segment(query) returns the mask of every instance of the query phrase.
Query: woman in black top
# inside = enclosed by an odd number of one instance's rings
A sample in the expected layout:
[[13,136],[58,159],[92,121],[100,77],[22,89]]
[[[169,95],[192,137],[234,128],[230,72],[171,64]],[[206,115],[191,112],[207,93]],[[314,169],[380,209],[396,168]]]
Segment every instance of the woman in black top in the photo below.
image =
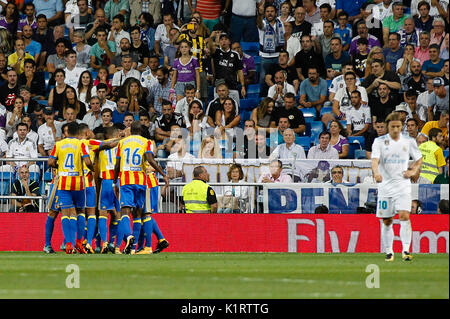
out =
[[79,118],[81,121],[86,113],[86,107],[84,103],[78,100],[77,96],[76,91],[75,89],[69,86],[68,85],[65,92],[64,109],[69,106],[73,107],[75,110],[77,115],[76,116],[78,120]]
[[61,119],[63,118],[63,109],[65,97],[65,92],[68,86],[64,81],[65,79],[65,74],[64,70],[60,69],[56,69],[54,75],[56,83],[56,87],[52,88],[49,94],[48,103],[49,106],[53,107],[56,112],[56,118]]

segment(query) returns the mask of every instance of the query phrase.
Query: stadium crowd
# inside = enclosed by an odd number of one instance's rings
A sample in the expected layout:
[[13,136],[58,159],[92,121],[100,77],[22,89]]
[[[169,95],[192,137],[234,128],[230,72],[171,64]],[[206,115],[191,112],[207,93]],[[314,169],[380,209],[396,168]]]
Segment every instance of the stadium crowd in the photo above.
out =
[[[107,127],[116,127],[119,137],[128,135],[133,121],[139,121],[144,128],[141,135],[155,142],[155,157],[168,159],[167,164],[160,162],[172,181],[182,181],[182,166],[178,161],[191,158],[213,159],[232,158],[281,160],[274,163],[274,175],[260,176],[260,182],[309,182],[296,174],[291,161],[297,159],[370,159],[372,143],[376,137],[386,134],[385,117],[392,112],[400,112],[404,121],[403,133],[417,140],[423,154],[431,152],[434,156],[412,181],[418,183],[448,182],[448,155],[449,97],[449,19],[448,0],[357,0],[353,1],[335,0],[242,0],[238,1],[204,0],[0,0],[0,153],[3,158],[48,157],[56,142],[65,137],[64,125],[73,122],[86,124],[97,140],[106,140]],[[48,167],[18,161],[1,163],[0,171],[17,174],[14,195],[38,193],[36,186],[24,178],[32,173],[43,174]],[[36,209],[35,202],[27,202],[29,209]],[[25,204],[13,204],[18,209],[25,210]]]

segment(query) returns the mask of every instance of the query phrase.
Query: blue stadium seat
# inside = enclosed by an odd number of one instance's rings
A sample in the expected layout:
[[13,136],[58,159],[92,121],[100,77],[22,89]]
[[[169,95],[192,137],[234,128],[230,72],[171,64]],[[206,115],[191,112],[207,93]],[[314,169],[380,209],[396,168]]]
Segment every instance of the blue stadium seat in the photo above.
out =
[[160,57],[159,60],[160,67],[161,66],[165,65],[164,64],[164,57]]
[[94,81],[97,77],[98,75],[98,72],[97,71],[93,71],[92,70],[91,75]]
[[10,182],[13,176],[12,175],[14,174],[7,172],[0,172],[0,195],[10,195],[11,191],[11,184]]
[[324,114],[333,112],[332,111],[332,107],[322,107],[320,113],[320,117],[324,116],[322,115]]
[[313,121],[306,120],[310,118],[305,118],[305,126],[306,128],[304,133],[302,134],[305,136],[309,136],[310,138],[311,134],[311,122]]
[[354,155],[355,159],[366,159],[366,151],[362,149],[357,149],[354,151]]
[[304,118],[306,123],[310,123],[316,120],[315,119],[314,117],[306,117]]
[[364,137],[360,136],[356,137],[348,137],[349,145],[348,159],[352,159],[365,158],[365,151],[363,156],[362,154],[363,149],[364,150],[365,141]]
[[46,71],[44,72],[45,86],[45,87],[47,91],[50,91],[49,87],[50,73]]
[[52,180],[52,175],[51,171],[48,171],[44,173],[44,182],[51,182]]
[[261,59],[259,55],[255,56],[253,56],[253,58],[255,65],[259,64],[261,63]]
[[365,147],[365,138],[362,136],[350,136],[352,137],[348,137],[348,140],[349,144],[355,143],[356,144],[360,144],[362,149],[363,148]]
[[250,119],[251,117],[251,115],[252,111],[250,110],[241,110],[240,115],[241,116],[240,125],[243,129],[244,127],[245,121]]
[[38,103],[40,104],[44,107],[48,106],[48,100],[39,100]]
[[259,42],[241,42],[240,44],[243,51],[248,54],[252,56],[258,56],[259,54],[259,50],[260,46]]
[[30,179],[35,181],[39,182],[40,178],[40,174],[36,172],[30,172]]
[[320,133],[323,131],[323,123],[320,121],[315,121],[311,122],[311,139],[313,144],[318,144],[319,138]]
[[258,98],[259,98],[260,90],[260,84],[250,84],[247,88],[247,98],[253,98],[251,97]]
[[316,109],[314,108],[303,108],[299,110],[302,112],[305,119],[306,121],[306,118],[313,118],[313,120],[316,116]]
[[241,99],[240,102],[240,109],[243,110],[251,110],[258,106],[258,99],[256,98],[250,98],[248,99]]
[[301,145],[304,149],[306,153],[310,148],[311,146],[311,138],[308,136],[297,136],[295,140],[295,143]]

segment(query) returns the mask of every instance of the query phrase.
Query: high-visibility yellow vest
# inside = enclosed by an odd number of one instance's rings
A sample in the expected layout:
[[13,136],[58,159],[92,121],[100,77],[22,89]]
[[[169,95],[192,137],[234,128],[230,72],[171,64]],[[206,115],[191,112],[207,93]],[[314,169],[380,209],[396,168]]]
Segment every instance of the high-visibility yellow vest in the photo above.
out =
[[211,213],[211,208],[207,200],[207,194],[209,186],[208,184],[201,180],[193,180],[193,181],[185,185],[182,190],[183,200],[185,204],[186,213]]
[[419,147],[420,152],[421,151],[423,159],[420,176],[427,179],[433,183],[437,175],[439,175],[438,165],[437,159],[435,153],[440,147],[436,143],[432,141],[422,143]]

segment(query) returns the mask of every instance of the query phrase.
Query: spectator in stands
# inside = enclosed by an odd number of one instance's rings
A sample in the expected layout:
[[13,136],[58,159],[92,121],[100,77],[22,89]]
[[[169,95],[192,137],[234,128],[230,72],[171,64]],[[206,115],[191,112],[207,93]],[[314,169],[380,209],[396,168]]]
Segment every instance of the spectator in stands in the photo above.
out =
[[[416,100],[417,105],[417,109],[416,112],[421,120],[421,121],[425,122],[428,121],[428,99],[431,93],[433,93],[433,88],[434,90],[433,83],[434,79],[429,78],[425,80],[426,86],[426,90],[418,95],[417,102]],[[421,76],[425,78],[419,68],[418,72],[422,75]]]
[[[37,148],[35,144],[32,140],[28,139],[27,134],[29,129],[27,124],[21,122],[16,125],[17,138],[11,140],[8,144],[8,150],[6,153],[6,158],[17,158],[15,159],[25,158],[29,159],[38,157]],[[3,170],[7,170],[9,166],[11,172],[16,170],[23,165],[29,164],[32,171],[39,173],[39,167],[33,162],[19,162],[9,162],[9,165],[4,165]]]
[[[417,6],[412,6],[412,8],[411,12],[414,17],[415,15],[414,22],[415,20],[415,25],[419,30],[424,31],[430,32],[432,29],[432,25],[434,18],[429,14],[430,12],[430,4],[426,1],[420,1]],[[416,0],[414,0],[415,3]]]
[[[246,97],[246,91],[243,72],[242,71],[243,66],[241,58],[237,52],[230,50],[231,44],[229,37],[226,33],[219,34],[219,32],[215,31],[211,34],[211,38],[215,37],[215,41],[210,40],[209,45],[215,72],[215,79],[216,83],[221,80],[224,80],[228,87],[230,97],[231,97],[237,102],[239,102],[238,82],[238,78],[241,85],[241,93],[242,97]],[[260,77],[264,75],[260,73]]]
[[284,107],[284,98],[286,94],[290,93],[295,96],[296,92],[294,87],[286,81],[287,79],[287,75],[286,71],[281,70],[276,72],[274,78],[275,84],[270,87],[268,91],[268,97],[272,98],[275,102],[278,109]]
[[248,87],[248,85],[256,83],[256,68],[255,63],[253,57],[249,55],[244,52],[243,51],[239,42],[234,42],[232,45],[231,49],[239,53],[240,56],[242,60],[243,67],[242,71],[243,71],[245,85]]
[[392,71],[386,71],[383,61],[379,59],[374,59],[371,64],[371,74],[363,81],[361,85],[366,88],[366,90],[369,95],[369,106],[371,103],[371,101],[379,95],[378,90],[380,84],[383,83],[387,85],[393,94],[397,94],[400,88],[401,88],[400,79],[396,73]]
[[427,78],[422,74],[420,61],[412,56],[410,52],[414,49],[412,45],[407,45],[405,48],[405,53],[404,57],[397,61],[397,71],[399,74],[402,81],[402,90],[405,91],[412,89],[416,91],[419,94],[427,90]]
[[[302,36],[311,34],[312,30],[312,24],[305,20],[306,16],[306,12],[305,8],[298,3],[295,7],[294,16],[295,20],[290,22],[293,28],[292,33],[293,37],[297,38],[297,39],[301,40]],[[302,47],[305,45],[301,42]]]
[[19,87],[17,80],[18,80],[17,72],[13,69],[9,69],[7,72],[7,83],[0,87],[0,104],[5,106],[6,110],[10,111],[13,109],[15,97],[19,95],[18,89]]
[[338,37],[333,37],[330,42],[331,51],[325,58],[325,66],[327,70],[333,69],[333,78],[341,74],[342,72],[342,66],[346,63],[350,62],[350,57],[348,53],[343,50],[342,40]]
[[316,0],[305,0],[307,1],[303,1],[303,8],[304,6],[306,12],[305,16],[305,20],[313,25],[321,20],[320,19],[320,10],[318,6],[316,4]]
[[[353,63],[345,63],[342,67],[342,75],[340,75],[334,78],[331,83],[328,90],[329,94],[329,96],[328,100],[331,102],[333,101],[336,94],[339,89],[344,88],[345,88],[347,84],[346,84],[345,80],[344,75],[349,72],[355,72],[353,65]],[[357,76],[356,81],[355,83],[357,87],[361,85],[360,80]]]
[[96,95],[97,86],[101,83],[105,84],[107,87],[107,91],[106,95],[109,97],[113,96],[111,92],[112,88],[112,77],[110,80],[109,75],[108,68],[106,67],[100,67],[98,70],[97,76],[94,80],[93,85],[95,88],[95,94],[92,95]]
[[394,106],[400,104],[400,98],[398,94],[391,94],[391,91],[388,85],[384,83],[380,83],[378,87],[378,97],[369,98],[369,104],[372,116],[372,123],[378,118],[386,118],[387,115],[394,111]]
[[283,137],[284,143],[277,146],[274,150],[270,156],[270,159],[281,159],[283,162],[283,172],[292,175],[294,182],[300,181],[300,172],[301,170],[299,165],[297,162],[298,159],[306,159],[306,155],[304,150],[302,146],[295,143],[295,132],[289,128],[284,130]]
[[[10,196],[40,196],[40,187],[38,182],[34,180],[30,181],[30,172],[26,164],[19,168],[18,172],[19,178],[13,183],[11,192]],[[10,210],[12,212],[38,212],[39,208],[35,200],[27,199],[11,199]]]
[[85,69],[89,67],[90,63],[90,55],[89,55],[91,47],[91,46],[87,44],[86,45],[85,34],[84,30],[77,30],[79,31],[75,31],[73,36],[74,40],[73,39],[74,44],[73,49],[76,53],[77,57],[77,61],[76,66]]
[[279,16],[278,16],[282,23],[286,26],[287,24],[291,25],[288,23],[295,20],[295,19],[292,15],[292,6],[290,2],[288,1],[286,1],[281,4],[279,12]]
[[111,109],[107,108],[106,108],[102,110],[101,113],[102,124],[96,127],[93,131],[93,132],[96,136],[99,134],[104,134],[105,130],[105,128],[114,126],[114,124],[112,121],[112,113]]
[[90,100],[90,111],[84,116],[82,121],[88,125],[91,130],[93,130],[102,123],[101,116],[101,102],[98,96],[92,96]]
[[101,110],[108,108],[113,111],[114,110],[118,107],[117,106],[115,102],[111,100],[107,99],[107,86],[103,83],[99,83],[97,87],[97,97],[99,98],[101,105]]
[[166,46],[163,52],[164,60],[164,66],[170,69],[171,69],[174,61],[176,57],[178,51],[180,38],[180,32],[177,28],[173,28],[169,30],[169,39],[170,41],[168,46]]
[[352,39],[350,46],[349,53],[349,54],[353,56],[356,54],[357,50],[357,42],[359,38],[364,38],[368,40],[368,50],[371,51],[373,47],[381,47],[381,44],[379,39],[375,36],[371,34],[369,34],[369,30],[364,20],[360,21],[362,22],[357,23],[357,31],[358,35]]
[[420,31],[415,29],[414,19],[412,18],[406,18],[404,22],[404,27],[398,33],[400,36],[400,46],[404,48],[407,44],[411,44],[415,46],[416,48],[419,44],[419,39]]
[[125,18],[122,14],[118,14],[112,19],[112,23],[111,30],[108,35],[108,41],[111,41],[115,43],[116,50],[116,54],[120,54],[121,52],[121,39],[126,38],[127,38],[130,44],[131,44],[131,40],[129,32],[128,32],[123,29],[124,27]]
[[[30,141],[32,141],[35,146],[36,150],[37,148],[39,135],[31,128],[32,124],[31,116],[28,114],[24,114],[22,117],[22,123],[26,124],[28,126],[28,130],[26,136]],[[17,130],[15,131],[13,135],[13,139],[17,139],[18,138],[18,134]]]
[[32,114],[36,108],[37,108],[38,104],[34,99],[31,99],[31,90],[28,86],[24,85],[23,85],[19,87],[19,94],[23,99],[24,107],[23,105],[24,113],[27,114]]
[[411,110],[410,118],[416,119],[415,120],[420,128],[425,124],[425,122],[421,120],[417,112],[418,111],[417,102],[418,95],[416,91],[414,90],[409,90],[403,94],[405,103],[408,105],[410,112]]
[[[45,123],[45,121],[43,111],[43,107],[41,104],[37,104],[34,108],[33,112],[31,113],[30,114],[32,121],[32,123],[31,128],[35,131],[37,131],[39,127]],[[25,102],[25,97],[24,100]]]
[[[365,38],[359,38],[357,41],[357,52],[352,56],[352,60],[353,68],[358,77],[364,77],[365,75],[366,65],[368,57],[368,40]],[[341,73],[345,74],[344,71],[344,66],[346,65],[343,65],[343,72]]]
[[330,141],[330,145],[334,147],[337,151],[339,156],[339,159],[343,159],[347,158],[349,149],[349,143],[347,137],[346,139],[347,134],[345,129],[340,121],[334,119],[329,123]]
[[87,70],[82,72],[80,76],[76,87],[76,91],[78,99],[78,100],[86,105],[89,105],[90,98],[95,95],[96,95],[97,89],[93,84],[93,80],[90,71],[87,71]]
[[437,214],[449,214],[449,200],[443,199],[441,199],[438,204]]
[[65,82],[65,74],[64,70],[60,69],[56,69],[54,73],[55,83],[56,81],[56,86],[50,90],[48,101],[48,105],[52,107],[56,110],[57,114],[56,114],[58,118],[62,118],[62,109],[63,103],[65,96],[65,92],[68,86]]
[[157,75],[158,83],[152,86],[150,92],[150,112],[156,113],[158,115],[162,113],[162,100],[166,100],[170,101],[175,99],[175,92],[171,93],[171,84],[169,74],[169,70],[164,67],[159,67],[156,74]]
[[[146,93],[141,85],[139,81],[133,78],[127,80],[123,91],[129,100],[129,111],[136,114],[139,110],[143,110],[147,111],[149,110],[147,102],[147,97]],[[149,108],[152,115],[152,122],[154,117],[156,117],[156,115],[154,109]]]
[[421,131],[421,133],[426,134],[424,135],[428,136],[429,132],[432,128],[437,128],[441,129],[443,136],[443,142],[441,146],[441,147],[445,147],[444,148],[448,146],[448,135],[449,115],[449,111],[447,110],[443,110],[440,114],[439,120],[435,121],[428,121],[423,127]]
[[170,153],[171,155],[172,149],[172,148],[175,144],[178,137],[183,135],[182,134],[181,128],[179,125],[175,124],[170,127],[169,136],[170,137],[165,137],[162,143],[157,143],[159,144],[157,148],[157,157],[162,158],[167,158]]
[[54,54],[55,50],[55,42],[52,30],[48,28],[48,23],[47,19],[45,15],[41,14],[36,16],[37,28],[34,30],[33,39],[41,44],[41,53],[39,57],[39,61],[37,61],[38,70],[43,71],[45,67],[45,62],[49,54]]
[[231,28],[231,36],[233,42],[240,42],[241,40],[244,42],[258,42],[258,31],[256,27],[257,23],[257,8],[255,11],[255,6],[258,2],[257,0],[253,0],[240,3],[235,1],[232,5],[232,14],[230,26]]
[[447,156],[446,159],[446,164],[443,168],[443,172],[437,176],[436,177],[433,183],[434,184],[449,184],[449,156]]
[[401,2],[394,2],[392,8],[393,15],[391,16],[386,17],[383,21],[383,41],[385,45],[385,47],[388,43],[389,34],[393,32],[397,32],[401,30],[401,28],[404,24],[405,18],[406,20],[409,16],[404,14],[403,5]]
[[169,13],[168,14],[167,12],[163,14],[163,23],[158,25],[156,29],[155,35],[155,39],[154,48],[156,55],[161,56],[163,56],[164,49],[170,44],[169,33],[172,28],[174,28],[179,29],[179,28],[174,22],[173,16]]
[[220,159],[222,158],[221,149],[217,140],[214,136],[208,136],[204,138],[203,138],[201,143],[200,148],[198,155],[198,158],[207,159]]
[[48,72],[53,74],[54,73],[56,69],[64,69],[66,66],[65,53],[67,48],[64,39],[59,39],[55,41],[56,53],[54,54],[50,54],[47,59],[47,64],[46,64]]
[[269,97],[265,97],[256,108],[252,110],[251,118],[255,124],[255,128],[258,130],[263,130],[268,133],[272,131],[276,128],[276,124],[274,122],[274,114],[273,112],[275,108],[275,101]]
[[284,97],[284,108],[277,108],[272,121],[271,126],[274,127],[278,121],[279,118],[284,117],[289,118],[289,126],[296,134],[301,135],[305,132],[306,128],[306,123],[302,111],[297,107],[296,102],[296,96],[292,93],[287,93]]
[[97,27],[96,30],[96,34],[97,42],[92,45],[90,51],[90,67],[95,70],[97,70],[101,67],[104,66],[108,67],[114,58],[116,51],[115,42],[107,40],[107,30],[103,27]]
[[[302,49],[296,54],[295,59],[295,66],[299,80],[303,81],[308,77],[309,67],[315,67],[319,75],[323,77],[326,72],[325,67],[324,60],[321,54],[316,53],[312,43],[312,39],[310,34],[303,34],[301,37],[301,45]],[[299,10],[299,8],[296,9]]]
[[122,69],[118,71],[115,72],[112,81],[112,94],[116,96],[119,94],[119,90],[126,80],[130,78],[133,78],[139,81],[140,79],[140,72],[135,69],[132,67],[133,63],[133,59],[132,59],[131,55],[126,55],[122,57],[121,62]]
[[265,5],[265,2],[261,1],[258,6],[258,14],[256,20],[256,25],[258,28],[260,49],[259,52],[261,59],[260,84],[265,83],[265,75],[272,66],[278,62],[279,51],[285,47],[285,40],[284,35],[285,31],[283,22],[277,17],[277,12],[276,7],[272,4]]
[[450,62],[448,58],[444,61],[444,68],[443,66],[444,75],[443,77],[445,85],[449,85],[450,79]]
[[337,150],[330,144],[331,135],[330,132],[326,131],[322,131],[319,136],[319,144],[312,147],[311,148],[308,152],[308,154],[307,158],[310,159],[339,159],[339,154]]
[[123,125],[125,126],[125,129],[129,129],[134,121],[134,117],[131,113],[127,113],[124,117]]
[[325,114],[322,116],[322,120],[325,125],[328,125],[328,122],[334,118],[337,118],[341,120],[346,119],[346,114],[351,108],[351,92],[358,91],[361,95],[361,104],[368,104],[368,98],[366,90],[364,87],[356,85],[356,74],[352,71],[351,71],[344,74],[345,87],[338,89],[335,96],[334,96],[332,108],[333,113]]
[[21,119],[24,114],[23,105],[23,98],[20,96],[16,96],[14,102],[14,107],[12,111],[12,112],[7,111],[6,118],[6,123],[5,128],[7,133],[6,136],[8,138],[12,137],[18,124],[21,123]]
[[173,63],[171,85],[171,90],[175,90],[177,102],[183,98],[184,89],[187,84],[195,85],[196,89],[195,97],[200,99],[200,66],[199,62],[196,58],[192,56],[191,49],[191,44],[186,40],[181,40],[179,46],[179,53]]
[[299,84],[300,86],[300,81],[298,80],[296,71],[295,67],[289,64],[289,54],[286,50],[281,50],[279,54],[278,60],[278,64],[273,64],[267,71],[265,77],[265,83],[268,87],[272,87],[275,83],[275,76],[276,72],[281,71],[286,71],[286,82],[294,87],[294,92],[298,92]]
[[445,24],[444,20],[440,17],[435,17],[432,24],[433,28],[430,32],[430,45],[435,44],[441,46],[442,43],[446,34],[445,31]]
[[202,104],[200,100],[195,97],[195,89],[194,85],[190,84],[186,84],[184,87],[184,97],[181,99],[176,103],[175,112],[180,114],[184,116],[185,120],[188,118],[189,114],[189,107],[191,103],[195,100],[200,102],[200,107],[202,110]]
[[69,106],[64,107],[63,114],[63,118],[65,120],[61,122],[62,126],[61,127],[62,132],[64,129],[64,125],[68,123],[75,122],[79,124],[82,123],[79,119],[76,118],[76,110],[73,106],[69,105]]
[[123,57],[130,55],[132,59],[132,63],[131,68],[136,69],[139,61],[139,57],[137,53],[135,52],[131,52],[131,43],[128,38],[125,37],[120,40],[120,46],[121,52],[114,57],[111,63],[108,68],[108,70],[110,74],[114,74],[115,72],[123,70],[122,61]]
[[87,70],[85,69],[87,68],[77,67],[77,55],[76,51],[72,49],[68,49],[65,53],[65,63],[66,67],[64,68],[65,76],[65,80],[64,80],[66,84],[74,88],[76,88],[79,82],[80,77],[83,72]]
[[280,159],[275,159],[270,161],[269,168],[269,173],[263,174],[260,177],[258,181],[260,183],[292,183],[293,181],[291,176],[285,173],[283,173],[283,164]]
[[34,0],[33,2],[35,6],[36,14],[38,17],[41,13],[46,16],[49,26],[54,26],[59,25],[64,23],[63,13],[64,7],[62,0],[49,0],[48,2],[43,0]]
[[113,112],[112,118],[112,122],[115,124],[122,124],[124,120],[125,114],[129,114],[128,109],[129,102],[126,96],[122,95],[118,95],[117,107]]
[[125,25],[128,25],[128,18],[130,10],[129,0],[108,0],[106,3],[104,8],[107,21],[112,22],[115,16],[119,14],[120,14],[125,17]]
[[295,60],[295,56],[301,49],[301,47],[299,39],[293,36],[292,33],[292,26],[289,22],[284,24],[285,30],[285,34],[284,32],[286,46],[286,50],[289,54],[289,65],[291,66],[294,64]]
[[422,31],[419,36],[419,45],[415,50],[415,52],[414,57],[420,60],[422,66],[425,61],[430,59],[429,54],[430,36],[429,32],[425,31]]
[[195,99],[190,102],[188,109],[188,114],[185,118],[186,127],[189,131],[191,137],[202,136],[203,131],[207,129],[207,117],[203,111],[203,109],[201,101]]
[[98,28],[102,28],[104,29],[106,34],[108,34],[111,28],[106,19],[105,12],[102,8],[97,8],[95,11],[94,17],[94,21],[90,23],[88,23],[85,30],[86,34],[85,37],[87,41],[88,45],[92,46],[91,47],[97,43],[97,37],[96,33]]
[[130,18],[129,16],[131,26],[140,25],[140,17],[142,13],[146,13],[150,15],[154,18],[155,22],[159,23],[161,19],[161,4],[158,0],[156,2],[148,0],[130,0]]
[[181,127],[185,127],[183,115],[174,112],[171,102],[167,100],[163,100],[161,104],[162,104],[162,115],[157,118],[155,124],[156,124],[155,129],[155,141],[160,144],[165,138],[170,137],[170,130],[173,125],[177,125]]
[[55,110],[49,106],[44,108],[43,114],[44,114],[45,123],[40,126],[39,127],[37,132],[39,136],[38,146],[38,150],[40,155],[45,157],[49,156],[56,142],[60,139],[61,129],[61,122],[55,120]]
[[401,38],[399,33],[395,32],[391,32],[388,37],[388,47],[387,47],[383,49],[383,53],[387,62],[392,66],[396,65],[398,60],[402,57],[403,57],[404,51],[402,47],[400,46],[400,42]]
[[311,65],[308,69],[308,78],[301,83],[300,88],[300,92],[299,108],[316,108],[316,113],[318,116],[323,105],[326,100],[327,94],[327,82],[319,76],[318,68]]
[[149,62],[148,69],[141,74],[141,83],[143,88],[146,92],[148,95],[152,87],[158,83],[157,72],[159,68],[159,58],[155,55],[153,55],[149,57]]
[[365,142],[366,158],[369,159],[371,158],[372,148],[373,143],[375,139],[376,138],[380,136],[384,135],[387,133],[387,129],[386,124],[384,120],[384,118],[378,117],[377,117],[375,121],[373,123],[373,127],[374,131],[369,132]]
[[428,100],[428,121],[431,121],[439,119],[439,115],[442,111],[446,110],[448,114],[449,106],[448,108],[449,92],[449,86],[444,86],[445,82],[442,78],[438,77],[439,78],[434,78],[433,83],[433,92],[429,95]]
[[439,57],[440,49],[439,45],[437,44],[431,44],[429,47],[429,53],[430,59],[425,61],[422,66],[422,73],[427,77],[431,78],[444,76],[444,69],[443,71],[444,64],[444,60],[443,60]]
[[326,20],[328,21],[323,22],[323,33],[318,36],[318,39],[319,45],[317,45],[317,41],[313,42],[315,43],[315,48],[317,52],[322,54],[323,59],[325,59],[327,55],[331,53],[331,40],[333,39],[334,35],[334,22],[330,20]]
[[23,26],[27,25],[31,26],[33,30],[37,29],[38,25],[36,19],[35,9],[35,5],[31,2],[28,2],[24,4],[22,9],[24,14],[23,18],[19,20],[18,24],[18,28],[17,32],[18,36],[20,36],[23,28]]
[[36,72],[36,65],[34,60],[30,59],[26,59],[24,63],[24,72],[18,76],[18,83],[19,87],[23,86],[27,86],[30,90],[31,96],[34,100],[41,100],[45,99],[46,94],[45,85],[45,81],[43,72]]
[[215,120],[216,126],[215,132],[216,132],[225,139],[225,133],[232,131],[234,132],[236,127],[239,125],[241,117],[237,110],[235,101],[231,97],[226,97],[223,103],[223,109],[217,111]]
[[344,181],[344,171],[342,166],[338,165],[335,165],[331,170],[331,180],[330,180],[325,183],[330,183],[334,185],[342,184],[346,183]]
[[72,87],[68,86],[66,90],[65,95],[65,97],[63,105],[63,110],[68,107],[73,107],[75,111],[75,115],[77,119],[82,120],[87,111],[84,103],[79,101],[76,94],[76,90]]
[[33,30],[31,26],[29,25],[24,25],[23,28],[22,37],[24,41],[25,49],[26,52],[33,56],[35,62],[39,61],[39,57],[41,52],[42,47],[40,43],[32,39],[33,35]]
[[12,68],[19,74],[23,73],[24,69],[24,61],[27,59],[34,59],[34,57],[27,52],[25,50],[25,45],[23,39],[19,38],[15,40],[15,52],[9,55],[8,58],[8,66]]
[[443,144],[443,139],[442,130],[438,128],[432,128],[428,134],[429,140],[423,143],[419,146],[419,150],[422,152],[423,160],[418,181],[419,184],[432,184],[437,176],[443,173],[443,167],[445,167],[445,160],[442,148],[439,146]]
[[244,179],[244,173],[241,164],[236,163],[231,165],[227,173],[228,180],[231,185],[224,186],[223,191],[223,201],[225,201],[227,196],[231,196],[231,199],[235,198],[237,202],[231,201],[231,207],[229,207],[222,209],[219,208],[219,212],[226,213],[247,213],[249,208],[249,200],[250,186],[237,186],[238,184],[247,182]]
[[141,40],[140,27],[136,25],[130,29],[131,44],[130,49],[131,53],[137,56],[138,64],[136,68],[139,72],[143,72],[147,69],[148,61],[150,54],[147,43],[145,43]]
[[348,24],[348,18],[349,16],[347,12],[343,11],[341,11],[337,16],[338,25],[336,26],[334,30],[335,36],[341,39],[341,43],[343,50],[344,51],[348,51],[349,49],[352,37],[352,31],[351,24]]
[[[219,96],[209,103],[205,113],[208,117],[208,118],[207,122],[209,127],[215,128],[218,123],[215,122],[216,118],[216,114],[219,110],[223,110],[223,104],[226,98],[229,97],[229,92],[228,87],[225,83],[221,83],[216,86],[216,91],[218,95]],[[238,113],[236,113],[237,117]]]
[[77,0],[77,6],[78,10],[74,10],[74,11],[66,21],[66,26],[69,30],[69,37],[72,42],[74,41],[73,34],[74,36],[74,31],[82,30],[84,31],[89,23],[93,22],[94,18],[92,14],[92,9],[89,9],[88,4],[88,0]]
[[347,130],[348,136],[366,136],[371,125],[371,118],[370,109],[366,104],[362,105],[361,94],[358,90],[351,92],[351,107],[346,114],[347,124]]
[[7,69],[8,71],[7,62],[6,64],[7,60],[6,57],[4,53],[0,52],[0,86],[2,86],[7,80]]
[[[448,60],[449,58],[449,49],[450,45],[449,43],[450,33],[447,33],[444,38],[444,40],[442,44],[441,43],[440,57],[443,59]],[[447,76],[447,80],[448,79],[448,75],[447,74],[446,78]]]
[[[71,48],[72,46],[72,42],[69,40],[70,39],[65,37],[65,25],[58,25],[53,27],[53,33],[55,42],[60,39],[64,42],[66,48]],[[54,51],[53,53],[55,53]]]
[[265,132],[260,130],[257,130],[255,134],[255,136],[256,152],[252,152],[249,148],[248,153],[249,154],[244,154],[244,158],[253,159],[251,158],[262,159],[268,159],[273,151],[273,150],[270,145],[268,145]]
[[418,135],[419,131],[419,126],[417,120],[413,118],[411,118],[406,121],[406,122],[408,134],[410,138],[416,139]]

